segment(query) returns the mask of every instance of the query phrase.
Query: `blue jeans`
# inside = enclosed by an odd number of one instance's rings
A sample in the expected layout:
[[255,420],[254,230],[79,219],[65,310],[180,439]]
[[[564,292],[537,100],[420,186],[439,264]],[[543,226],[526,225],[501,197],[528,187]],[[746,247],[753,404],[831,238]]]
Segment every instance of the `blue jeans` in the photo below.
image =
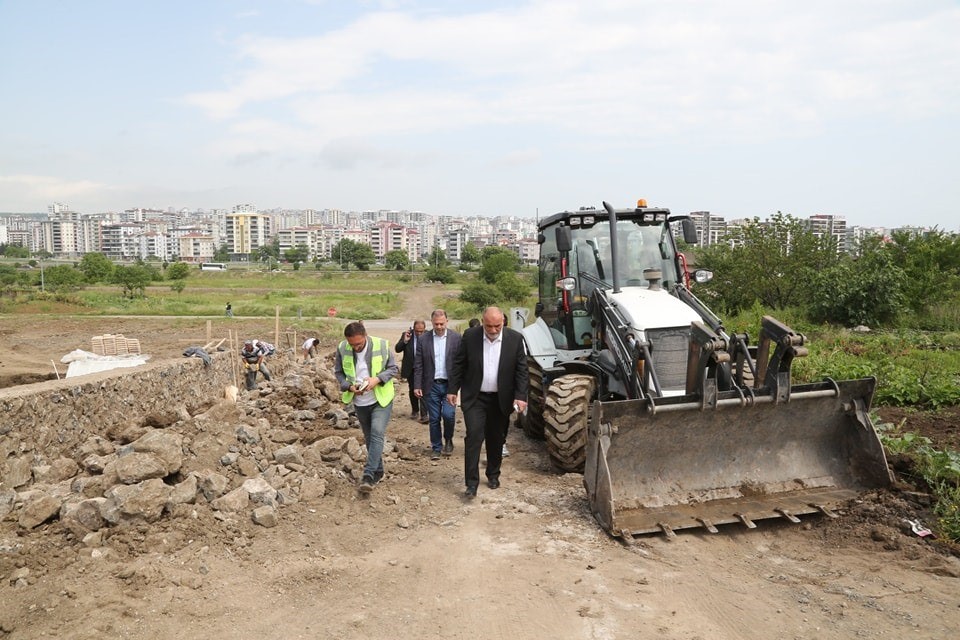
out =
[[[447,382],[434,381],[430,388],[426,399],[429,418],[429,427],[432,451],[438,452],[442,451],[443,440],[452,440],[454,434],[455,416],[455,407],[446,401],[447,387]],[[441,432],[441,418],[443,423]]]
[[382,460],[387,425],[390,419],[392,410],[392,402],[385,407],[381,407],[378,402],[368,406],[353,406],[365,440],[367,449],[367,457],[362,476],[371,478],[376,482],[383,478],[384,472]]

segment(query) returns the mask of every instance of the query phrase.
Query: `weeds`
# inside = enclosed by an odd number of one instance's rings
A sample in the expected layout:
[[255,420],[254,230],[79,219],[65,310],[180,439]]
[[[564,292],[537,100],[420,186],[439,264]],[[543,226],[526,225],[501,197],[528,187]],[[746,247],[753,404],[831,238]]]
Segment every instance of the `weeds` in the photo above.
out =
[[941,535],[955,542],[960,542],[960,453],[952,451],[942,451],[935,448],[929,439],[911,432],[902,432],[901,426],[875,421],[876,427],[882,443],[888,452],[907,456],[912,460],[913,479],[921,481],[926,485],[934,498],[934,512],[938,519],[938,528]]

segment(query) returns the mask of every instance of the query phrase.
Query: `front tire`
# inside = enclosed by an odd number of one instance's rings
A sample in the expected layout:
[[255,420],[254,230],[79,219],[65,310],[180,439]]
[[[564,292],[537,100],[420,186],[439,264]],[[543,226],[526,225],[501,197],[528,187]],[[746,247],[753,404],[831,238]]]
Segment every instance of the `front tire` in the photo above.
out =
[[525,435],[530,438],[540,440],[545,439],[544,411],[543,371],[534,358],[527,359],[529,377],[528,390],[528,407],[526,413],[520,415],[522,428]]
[[587,435],[590,412],[590,405],[595,391],[595,378],[586,375],[572,374],[559,377],[551,383],[546,394],[544,415],[545,427],[544,433],[549,454],[554,465],[566,472],[583,472],[586,456]]

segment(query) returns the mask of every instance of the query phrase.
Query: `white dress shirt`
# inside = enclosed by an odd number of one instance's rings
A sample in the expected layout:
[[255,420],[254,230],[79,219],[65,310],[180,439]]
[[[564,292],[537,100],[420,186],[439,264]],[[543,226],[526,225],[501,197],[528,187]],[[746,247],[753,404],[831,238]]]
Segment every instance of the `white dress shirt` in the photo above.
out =
[[485,332],[482,340],[483,346],[483,376],[480,391],[490,393],[498,391],[498,373],[502,341],[502,330],[492,342]]
[[434,359],[434,364],[435,370],[434,375],[434,379],[447,379],[447,375],[445,359],[447,334],[446,331],[443,336],[439,336],[434,333],[433,337]]

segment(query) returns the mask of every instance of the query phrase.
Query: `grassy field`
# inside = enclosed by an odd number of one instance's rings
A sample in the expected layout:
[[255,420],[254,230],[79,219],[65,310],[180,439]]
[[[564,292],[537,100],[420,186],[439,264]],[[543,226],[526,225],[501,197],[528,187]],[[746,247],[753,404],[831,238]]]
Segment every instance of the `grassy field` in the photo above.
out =
[[329,308],[336,308],[337,316],[364,319],[390,318],[402,304],[401,295],[413,286],[415,279],[409,275],[390,272],[323,272],[309,271],[274,273],[247,271],[205,272],[194,271],[185,281],[185,287],[180,293],[171,288],[171,282],[157,283],[147,287],[144,297],[126,298],[119,287],[110,285],[93,286],[69,293],[34,292],[26,295],[0,300],[0,312],[14,314],[143,315],[178,315],[215,316],[224,314],[226,303],[230,303],[236,316],[273,316],[278,306],[281,316],[327,317]]

